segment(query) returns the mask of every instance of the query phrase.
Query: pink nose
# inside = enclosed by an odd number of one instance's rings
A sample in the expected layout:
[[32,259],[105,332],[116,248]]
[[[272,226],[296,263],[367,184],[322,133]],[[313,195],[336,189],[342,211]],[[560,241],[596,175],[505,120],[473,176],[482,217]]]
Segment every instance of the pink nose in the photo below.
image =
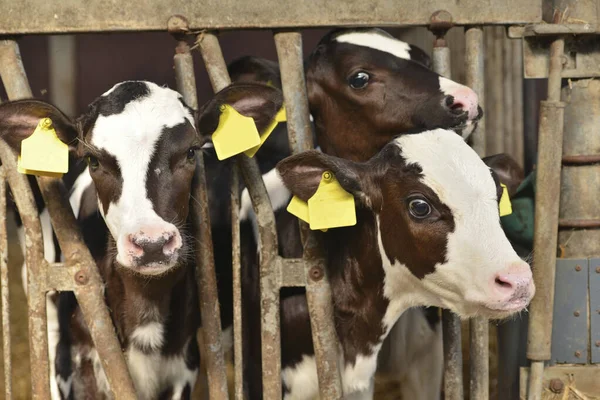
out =
[[531,269],[525,262],[519,262],[513,264],[508,268],[496,274],[493,285],[496,293],[498,296],[501,302],[513,303],[525,301],[531,298],[534,288]]
[[452,110],[456,112],[467,112],[469,121],[477,118],[479,114],[478,95],[470,88],[440,76],[440,89],[447,96],[445,99],[445,105]]
[[177,231],[164,231],[157,234],[150,235],[144,232],[139,232],[135,234],[127,235],[125,241],[125,250],[131,258],[137,260],[140,264],[159,263],[167,261],[182,245],[181,237]]

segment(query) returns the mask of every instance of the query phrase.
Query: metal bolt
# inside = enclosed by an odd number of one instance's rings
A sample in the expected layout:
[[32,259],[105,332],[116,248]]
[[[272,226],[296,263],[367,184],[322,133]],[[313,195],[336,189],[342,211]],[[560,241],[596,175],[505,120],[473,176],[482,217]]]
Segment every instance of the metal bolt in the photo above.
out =
[[74,277],[75,281],[80,285],[86,285],[89,279],[87,275],[84,271],[80,270],[78,271],[77,271]]
[[579,312],[578,310],[574,312],[574,316],[577,317],[581,316],[580,315],[580,310]]
[[579,272],[580,270],[581,272],[581,268],[582,269],[580,265],[577,265],[575,268],[575,270]]
[[432,25],[436,25],[436,29],[439,25],[444,25],[444,27],[447,26],[446,30],[453,26],[452,25],[452,16],[448,11],[444,10],[439,10],[437,11],[436,11],[431,15],[430,22]]
[[559,379],[552,379],[550,382],[549,387],[552,392],[557,393],[561,393],[564,389],[564,383]]
[[581,351],[575,351],[575,354],[574,352],[575,357],[580,358],[581,356]]
[[169,33],[174,34],[178,34],[185,33],[189,31],[189,25],[188,21],[184,16],[178,15],[174,15],[170,17],[167,23],[167,29]]
[[595,346],[598,347],[600,347],[600,340],[599,340],[595,342]]
[[310,271],[309,272],[310,278],[314,281],[318,281],[322,279],[324,275],[322,268],[318,267],[314,266],[316,267],[311,267]]

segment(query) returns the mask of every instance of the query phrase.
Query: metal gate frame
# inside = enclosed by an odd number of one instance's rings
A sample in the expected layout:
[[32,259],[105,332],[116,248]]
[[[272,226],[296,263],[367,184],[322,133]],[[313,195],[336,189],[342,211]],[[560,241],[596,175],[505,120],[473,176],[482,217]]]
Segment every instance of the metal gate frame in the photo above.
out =
[[[209,0],[200,8],[184,0],[176,0],[166,4],[161,0],[112,5],[103,0],[91,0],[82,5],[78,0],[55,2],[30,0],[0,5],[0,35],[35,33],[64,33],[114,31],[166,30],[177,35],[178,43],[174,60],[178,89],[190,107],[197,108],[193,62],[185,36],[199,33],[196,40],[215,91],[225,88],[230,81],[215,30],[241,28],[274,28],[274,38],[280,65],[290,144],[293,154],[313,148],[303,67],[302,40],[299,32],[287,29],[308,26],[428,26],[437,36],[434,51],[434,70],[449,77],[450,53],[443,36],[451,26],[466,25],[467,83],[483,98],[485,91],[483,60],[484,39],[482,26],[492,24],[531,24],[524,27],[510,27],[511,37],[529,37],[550,32],[562,34],[600,32],[599,24],[542,25],[542,1],[504,0],[483,5],[477,0],[462,0],[459,8],[453,0],[406,0],[403,8],[383,0],[348,6],[344,0],[321,1],[317,4],[310,0],[272,2],[267,0],[240,3]],[[6,180],[14,193],[25,230],[29,293],[28,299],[33,399],[49,398],[45,293],[51,290],[72,290],[78,299],[112,389],[120,399],[135,399],[133,386],[103,298],[101,278],[79,232],[60,180],[42,177],[38,181],[66,262],[52,265],[44,260],[38,214],[26,178],[16,172],[15,154],[0,140],[0,196]],[[319,245],[303,223],[304,259],[284,259],[278,256],[274,214],[256,160],[237,155],[236,162],[249,192],[259,227],[263,386],[267,400],[281,397],[279,317],[279,288],[293,286],[306,286],[322,399],[342,398],[330,291]],[[228,399],[221,338],[211,233],[207,206],[191,209],[201,244],[196,250],[202,316],[211,399]],[[451,313],[444,313],[445,391],[447,399],[463,399],[462,364],[460,353],[460,325]],[[486,320],[471,320],[471,398],[488,399],[488,329]],[[0,44],[0,73],[10,99],[32,97],[16,42],[4,39]],[[234,296],[234,340],[236,365],[241,365],[241,311],[238,206],[238,172],[235,172],[231,191],[232,205]],[[0,200],[0,216],[3,220],[0,234],[3,332],[7,400],[11,398],[10,379],[10,333],[8,321],[8,278],[6,260],[5,204]],[[562,108],[553,93],[544,105],[543,117],[553,123],[540,128],[540,154],[546,154],[546,131],[561,126],[559,113],[550,110]],[[563,38],[558,38],[552,46],[549,57],[538,51],[534,56],[550,59],[549,88],[555,89],[561,76],[556,61],[562,54]],[[486,148],[486,137],[482,122],[473,140],[476,151],[483,156]],[[207,204],[205,179],[201,179],[195,196],[203,204]],[[236,368],[235,399],[243,399],[240,367]],[[533,312],[541,305],[532,304],[532,326],[548,316],[548,312]],[[547,177],[538,181],[538,193],[553,193]],[[538,165],[552,177],[556,170],[555,159]],[[542,283],[537,299],[552,298],[552,288]],[[532,375],[543,373],[543,356],[532,367]],[[547,331],[548,320],[543,320],[544,327],[530,330],[531,338]],[[553,226],[536,224],[536,232],[552,232]],[[553,283],[553,273],[542,279],[537,273],[536,279]],[[536,264],[553,265],[550,260],[536,259]],[[536,249],[544,247],[536,236]]]

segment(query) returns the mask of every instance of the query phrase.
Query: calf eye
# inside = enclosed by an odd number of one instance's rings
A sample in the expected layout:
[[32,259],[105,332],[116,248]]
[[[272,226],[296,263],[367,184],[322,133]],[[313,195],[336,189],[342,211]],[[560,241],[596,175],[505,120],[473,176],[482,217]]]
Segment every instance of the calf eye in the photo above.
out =
[[411,215],[417,219],[421,219],[425,218],[431,214],[432,209],[429,203],[420,198],[410,200],[408,207]]
[[196,149],[197,148],[193,147],[189,149],[187,153],[187,160],[190,161],[194,161],[195,159]]
[[350,77],[349,81],[348,81],[351,88],[356,89],[362,89],[366,87],[370,78],[369,74],[365,72],[361,71],[360,71]]
[[88,156],[87,157],[87,162],[91,171],[94,171],[98,169],[99,165],[99,160],[94,156],[90,155]]

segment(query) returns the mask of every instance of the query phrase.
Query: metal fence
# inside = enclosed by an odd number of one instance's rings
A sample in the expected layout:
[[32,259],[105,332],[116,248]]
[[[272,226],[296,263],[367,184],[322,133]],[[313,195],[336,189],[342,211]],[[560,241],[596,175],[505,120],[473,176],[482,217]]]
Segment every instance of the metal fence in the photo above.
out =
[[[561,77],[598,76],[598,41],[591,45],[592,51],[580,52],[580,41],[571,38],[598,33],[600,6],[597,1],[504,0],[491,2],[442,0],[368,1],[278,1],[260,0],[245,2],[208,0],[200,4],[183,0],[116,3],[98,0],[82,3],[77,0],[56,1],[27,0],[0,3],[0,35],[70,33],[112,31],[170,31],[177,39],[174,60],[177,87],[190,107],[198,108],[194,70],[188,39],[192,36],[201,53],[215,92],[231,83],[218,39],[218,29],[272,29],[280,66],[290,144],[293,154],[313,148],[303,67],[302,38],[296,28],[323,26],[426,26],[436,35],[433,51],[434,69],[443,76],[451,76],[450,52],[445,37],[450,27],[465,27],[465,82],[477,92],[491,122],[481,123],[473,139],[473,146],[481,156],[491,151],[506,150],[523,162],[522,77],[548,77],[548,99],[541,106],[537,176],[534,270],[538,293],[532,304],[528,356],[532,361],[528,398],[540,399],[547,380],[545,362],[551,359],[551,342],[559,203],[564,103],[560,101]],[[65,262],[53,265],[44,260],[40,222],[33,197],[25,176],[16,172],[16,155],[0,140],[0,236],[3,332],[6,399],[12,399],[8,289],[5,181],[13,192],[25,231],[33,399],[49,399],[46,294],[50,290],[73,291],[82,310],[112,390],[118,399],[137,398],[104,300],[101,279],[80,234],[60,179],[37,177]],[[257,217],[260,255],[261,326],[264,398],[281,398],[281,375],[279,293],[281,287],[306,286],[318,372],[321,399],[342,398],[330,290],[319,244],[303,224],[304,258],[287,260],[279,256],[274,214],[256,162],[240,154],[231,190],[232,206],[234,311],[235,399],[242,399],[242,342],[238,173],[243,177]],[[211,233],[207,207],[195,207],[192,211],[200,242],[196,254],[210,399],[229,399],[221,334]],[[445,365],[445,399],[464,399],[463,388],[460,321],[447,311],[443,312]],[[470,322],[471,360],[470,399],[488,399],[488,321],[478,317]],[[0,75],[10,99],[32,97],[16,41],[8,37],[0,42]],[[200,156],[200,184],[194,196],[203,205],[208,204],[203,160]],[[546,16],[546,8],[560,10],[553,21]],[[577,61],[567,70],[568,56]],[[513,43],[505,38],[506,26]],[[571,20],[564,19],[570,6]],[[492,29],[483,25],[502,25]]]

